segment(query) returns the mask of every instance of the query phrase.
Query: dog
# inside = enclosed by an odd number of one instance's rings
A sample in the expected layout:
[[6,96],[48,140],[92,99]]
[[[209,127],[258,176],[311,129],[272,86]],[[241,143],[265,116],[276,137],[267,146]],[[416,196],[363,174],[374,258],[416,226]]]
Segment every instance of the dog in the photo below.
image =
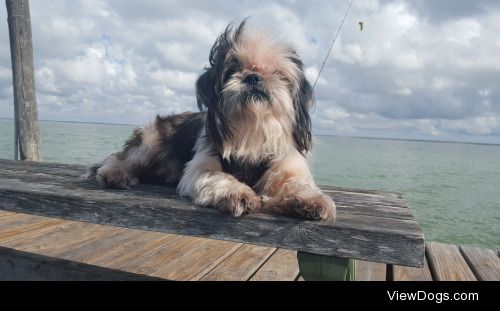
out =
[[130,188],[141,182],[161,183],[176,186],[179,194],[191,198],[196,205],[216,208],[236,216],[256,212],[267,212],[309,219],[335,221],[335,203],[317,187],[305,159],[312,147],[311,122],[309,111],[314,104],[313,90],[304,74],[303,63],[293,48],[277,39],[268,32],[252,28],[244,21],[238,24],[230,24],[217,38],[210,52],[209,64],[196,82],[197,104],[201,112],[188,112],[167,116],[157,116],[156,120],[142,128],[137,128],[125,144],[122,150],[89,167],[86,178],[95,177],[101,185],[114,188]]

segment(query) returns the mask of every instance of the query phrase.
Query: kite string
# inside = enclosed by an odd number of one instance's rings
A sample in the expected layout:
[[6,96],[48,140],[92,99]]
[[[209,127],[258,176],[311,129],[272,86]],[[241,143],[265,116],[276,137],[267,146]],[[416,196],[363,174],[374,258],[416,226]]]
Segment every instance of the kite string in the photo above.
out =
[[354,1],[355,0],[351,0],[351,1],[343,17],[335,35],[332,40],[331,44],[327,53],[324,59],[317,76],[312,88],[314,89],[319,80],[321,74],[324,68],[333,48],[343,26],[345,20],[349,12]]

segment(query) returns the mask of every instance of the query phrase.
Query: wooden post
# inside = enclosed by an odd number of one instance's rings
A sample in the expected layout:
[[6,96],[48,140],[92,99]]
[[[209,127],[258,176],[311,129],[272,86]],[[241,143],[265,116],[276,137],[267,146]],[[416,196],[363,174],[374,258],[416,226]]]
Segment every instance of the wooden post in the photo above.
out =
[[298,251],[297,256],[301,277],[302,276],[305,281],[355,281],[355,263],[354,259],[350,259],[333,257],[307,253]]
[[32,38],[29,5],[29,0],[6,0],[6,4],[8,15],[8,20],[12,63],[15,115],[16,132],[19,136],[19,155],[21,160],[34,161],[41,161],[42,159],[38,121],[38,117],[35,90],[35,82],[33,64],[33,57]]

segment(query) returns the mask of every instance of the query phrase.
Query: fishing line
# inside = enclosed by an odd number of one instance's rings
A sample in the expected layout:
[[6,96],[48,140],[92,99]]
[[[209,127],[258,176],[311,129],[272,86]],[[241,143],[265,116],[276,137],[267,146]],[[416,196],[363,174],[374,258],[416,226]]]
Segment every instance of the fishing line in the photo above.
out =
[[324,59],[317,76],[312,88],[314,89],[319,80],[321,74],[324,68],[333,48],[336,41],[340,33],[343,26],[345,20],[348,15],[349,12],[354,1],[355,0],[351,0],[348,7],[334,36],[328,51]]

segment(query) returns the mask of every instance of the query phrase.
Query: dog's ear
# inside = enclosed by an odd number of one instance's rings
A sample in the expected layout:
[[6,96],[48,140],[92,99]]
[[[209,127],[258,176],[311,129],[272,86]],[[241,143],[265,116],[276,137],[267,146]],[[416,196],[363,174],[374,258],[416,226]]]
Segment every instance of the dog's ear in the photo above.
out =
[[232,138],[232,132],[229,124],[222,110],[221,103],[221,97],[223,85],[220,77],[222,64],[217,62],[213,62],[211,67],[207,68],[205,72],[199,77],[196,83],[196,87],[197,101],[200,111],[206,111],[206,132],[208,140],[213,144],[217,152],[222,152],[223,146],[223,142]]
[[309,111],[315,103],[315,101],[312,87],[305,76],[303,70],[303,63],[296,55],[291,59],[297,66],[300,72],[298,87],[298,89],[294,97],[293,102],[295,113],[295,117],[293,129],[293,135],[296,147],[298,151],[304,154],[312,149],[311,119],[310,116]]
[[213,107],[218,105],[220,98],[220,91],[216,89],[216,85],[214,83],[213,72],[213,68],[207,68],[205,72],[199,77],[196,83],[196,91],[198,108],[202,111],[210,110]]
[[196,85],[197,102],[200,111],[206,111],[206,129],[207,137],[209,140],[215,147],[219,153],[222,149],[223,141],[231,137],[231,132],[228,126],[228,124],[220,108],[220,101],[221,91],[214,82],[216,81],[213,76],[213,68],[210,68],[198,78]]
[[207,112],[206,130],[208,138],[218,151],[222,151],[222,146],[224,141],[232,138],[231,128],[222,111],[221,104],[221,95],[224,84],[224,72],[227,55],[234,47],[235,43],[239,41],[241,35],[244,31],[246,19],[238,25],[229,24],[225,30],[219,35],[211,49],[209,57],[210,66],[206,70],[198,79],[196,85],[197,100],[199,109]]

